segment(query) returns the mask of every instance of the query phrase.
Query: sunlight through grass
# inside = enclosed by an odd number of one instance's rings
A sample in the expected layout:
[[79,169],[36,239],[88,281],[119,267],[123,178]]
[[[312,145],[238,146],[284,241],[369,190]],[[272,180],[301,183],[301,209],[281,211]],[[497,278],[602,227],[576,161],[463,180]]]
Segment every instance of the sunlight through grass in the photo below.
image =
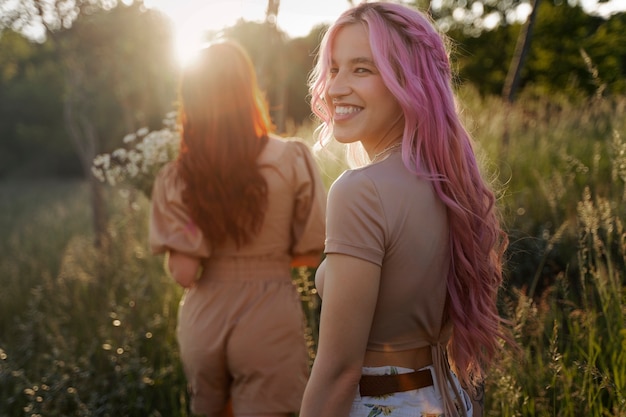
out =
[[[485,162],[485,170],[501,188],[499,201],[511,240],[506,267],[507,285],[501,293],[501,312],[513,321],[515,336],[523,349],[521,359],[503,345],[499,364],[491,370],[486,387],[486,416],[513,416],[626,416],[626,231],[623,223],[626,213],[626,97],[590,101],[579,107],[559,98],[526,97],[510,109],[494,98],[483,99],[472,89],[460,91],[466,119]],[[0,184],[0,280],[0,416],[189,416],[185,386],[174,333],[181,290],[163,272],[162,258],[151,256],[147,246],[148,199],[140,191],[107,187],[108,231],[113,244],[105,251],[93,248],[87,185],[80,182],[7,182]],[[319,301],[312,283],[313,270],[299,269],[293,275],[307,319],[306,337],[312,361],[315,355]],[[315,154],[327,187],[345,167],[340,146]],[[292,133],[312,142],[313,128],[304,127]]]

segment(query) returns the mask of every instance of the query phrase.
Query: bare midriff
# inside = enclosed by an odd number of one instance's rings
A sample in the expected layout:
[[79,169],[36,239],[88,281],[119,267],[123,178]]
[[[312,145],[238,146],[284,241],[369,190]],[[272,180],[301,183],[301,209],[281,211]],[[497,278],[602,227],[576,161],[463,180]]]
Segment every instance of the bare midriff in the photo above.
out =
[[395,366],[417,370],[432,364],[431,346],[425,346],[423,347],[414,349],[399,351],[376,351],[366,350],[363,366],[368,367]]

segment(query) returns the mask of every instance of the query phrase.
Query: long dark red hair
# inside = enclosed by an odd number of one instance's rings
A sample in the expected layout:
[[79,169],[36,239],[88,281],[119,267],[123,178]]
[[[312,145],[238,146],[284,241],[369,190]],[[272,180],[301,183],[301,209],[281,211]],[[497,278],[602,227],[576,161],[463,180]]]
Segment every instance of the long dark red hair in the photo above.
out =
[[179,90],[180,101],[181,145],[178,162],[178,172],[186,185],[182,197],[192,219],[212,244],[220,244],[230,236],[238,246],[247,242],[260,230],[267,206],[267,184],[259,169],[257,159],[268,141],[268,135],[273,128],[266,100],[258,85],[255,70],[249,55],[240,45],[233,41],[221,40],[202,49],[194,61],[183,70]]

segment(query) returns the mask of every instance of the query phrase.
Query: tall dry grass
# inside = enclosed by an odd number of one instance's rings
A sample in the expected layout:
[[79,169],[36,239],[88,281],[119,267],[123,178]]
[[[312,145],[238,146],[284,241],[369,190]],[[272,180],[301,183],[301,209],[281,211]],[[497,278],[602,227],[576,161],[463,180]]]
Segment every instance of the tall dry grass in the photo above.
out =
[[[523,350],[520,357],[505,345],[497,367],[492,368],[486,386],[486,416],[626,416],[626,292],[625,288],[626,232],[623,225],[626,188],[626,97],[595,99],[578,105],[556,97],[527,96],[510,108],[496,98],[482,98],[469,87],[460,92],[465,118],[485,162],[484,169],[499,190],[499,201],[511,242],[506,265],[507,285],[502,291],[501,311],[515,323],[514,334]],[[187,398],[174,334],[180,289],[163,273],[162,258],[149,255],[147,244],[147,200],[141,193],[115,188],[108,189],[111,245],[106,251],[93,249],[86,186],[79,182],[0,182],[0,416],[189,416]],[[313,360],[317,337],[316,323],[319,301],[312,286],[311,270],[294,270],[294,282],[301,292],[309,328],[306,335]],[[338,149],[317,156],[327,186],[345,168]],[[311,127],[293,133],[310,139]]]

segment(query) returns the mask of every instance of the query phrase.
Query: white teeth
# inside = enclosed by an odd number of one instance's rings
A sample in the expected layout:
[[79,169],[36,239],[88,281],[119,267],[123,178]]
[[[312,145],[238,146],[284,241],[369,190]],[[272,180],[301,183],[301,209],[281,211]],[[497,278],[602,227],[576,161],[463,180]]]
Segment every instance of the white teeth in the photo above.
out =
[[360,108],[356,107],[348,106],[336,106],[335,109],[335,113],[339,115],[343,115],[352,113],[360,111]]

